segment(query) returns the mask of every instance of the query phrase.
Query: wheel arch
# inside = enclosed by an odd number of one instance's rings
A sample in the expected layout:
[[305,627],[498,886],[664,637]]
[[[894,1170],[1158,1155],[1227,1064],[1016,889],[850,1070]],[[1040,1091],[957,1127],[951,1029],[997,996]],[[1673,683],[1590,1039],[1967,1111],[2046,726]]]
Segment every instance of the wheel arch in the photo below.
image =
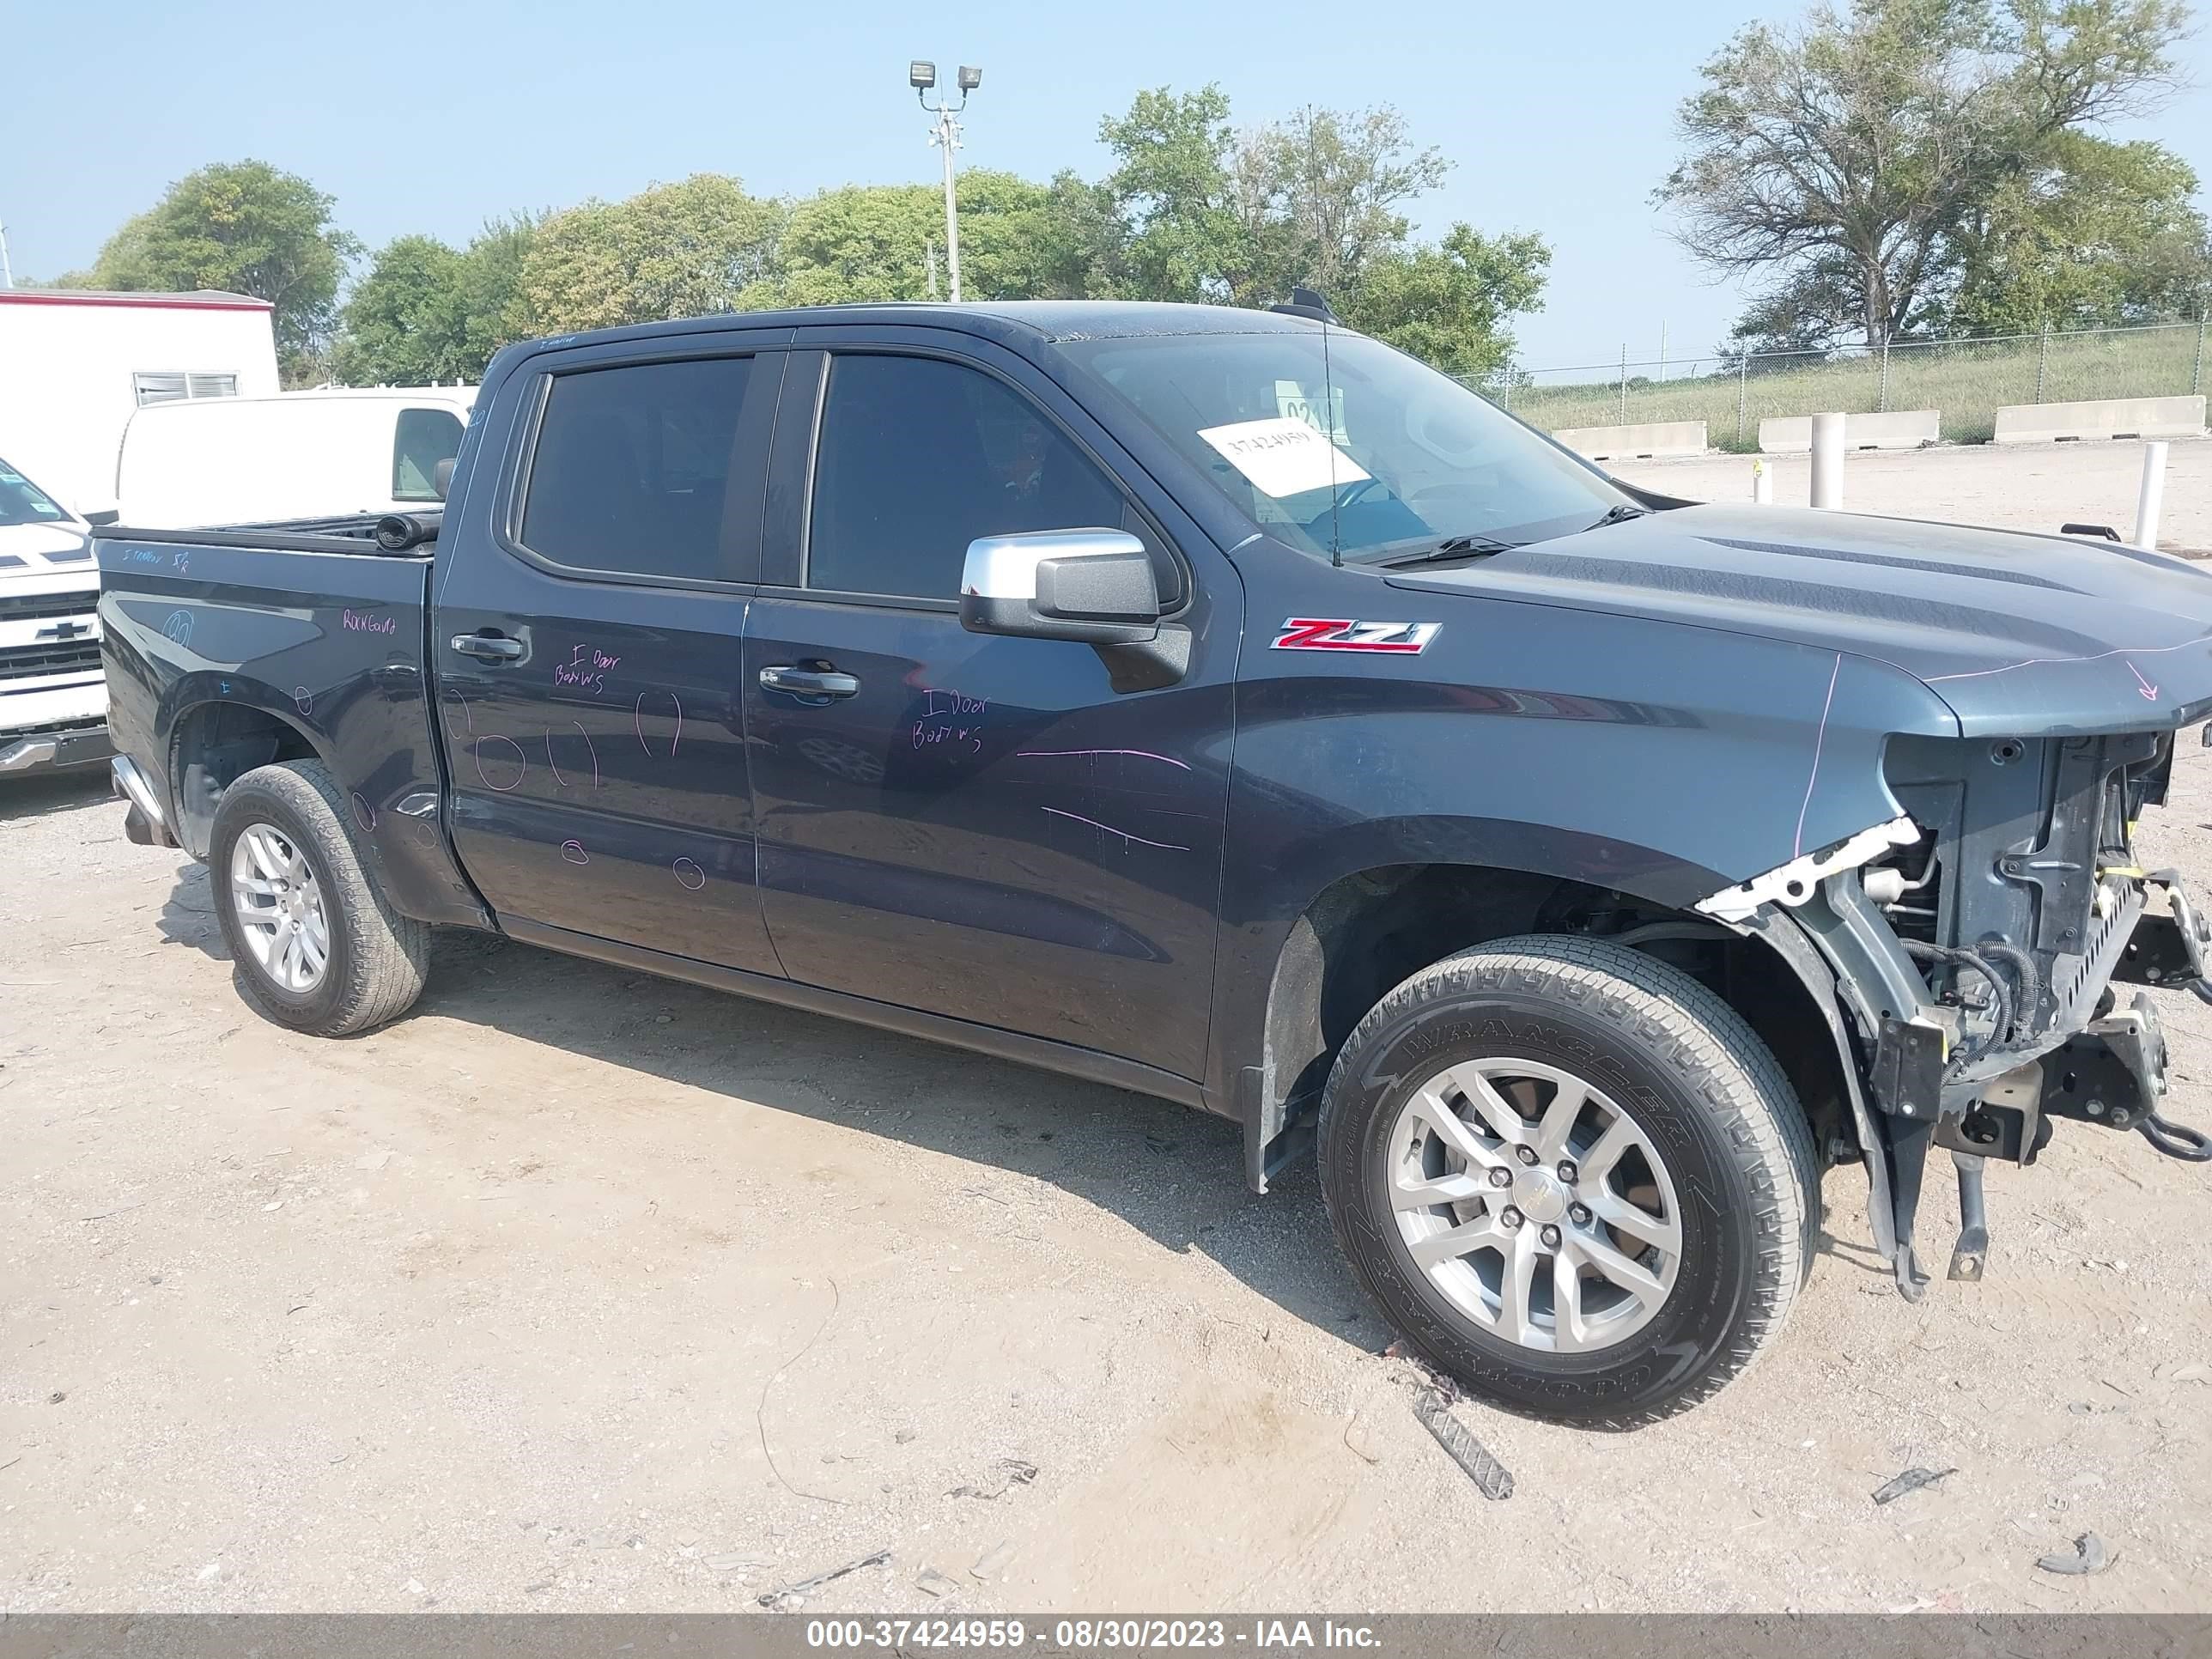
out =
[[179,683],[166,746],[167,805],[179,843],[195,859],[206,856],[216,803],[230,783],[256,767],[289,760],[318,759],[331,766],[334,760],[309,726],[284,711],[275,692],[233,679],[226,684],[214,677],[195,676],[209,684]]
[[1267,967],[1253,1050],[1238,1071],[1237,1109],[1246,1129],[1248,1177],[1258,1192],[1308,1145],[1312,1120],[1337,1053],[1360,1018],[1394,987],[1437,960],[1492,940],[1533,932],[1620,939],[1692,973],[1746,1019],[1777,1055],[1806,1110],[1818,1146],[1860,1139],[1864,1111],[1855,1059],[1823,960],[1786,914],[1746,930],[1729,929],[1686,906],[1547,871],[1497,865],[1407,860],[1346,872],[1326,884],[1292,917]]

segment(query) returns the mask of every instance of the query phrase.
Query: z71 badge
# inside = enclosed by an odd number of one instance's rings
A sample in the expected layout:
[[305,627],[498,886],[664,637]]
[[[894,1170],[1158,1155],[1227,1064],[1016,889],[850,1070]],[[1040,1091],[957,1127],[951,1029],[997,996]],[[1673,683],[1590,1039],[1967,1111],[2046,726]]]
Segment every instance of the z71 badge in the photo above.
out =
[[1385,622],[1292,617],[1285,620],[1271,648],[1281,649],[1419,655],[1440,632],[1440,622]]

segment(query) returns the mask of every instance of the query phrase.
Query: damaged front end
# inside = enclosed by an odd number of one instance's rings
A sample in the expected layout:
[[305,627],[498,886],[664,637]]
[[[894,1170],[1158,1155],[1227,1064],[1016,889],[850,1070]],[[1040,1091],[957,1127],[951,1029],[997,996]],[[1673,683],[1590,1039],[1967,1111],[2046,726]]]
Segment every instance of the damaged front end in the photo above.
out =
[[2153,999],[2135,986],[2188,986],[2212,1001],[2205,972],[2209,933],[2177,872],[2141,867],[2132,842],[2140,812],[2164,801],[2178,733],[2172,730],[2049,738],[1949,738],[1899,735],[1884,750],[1884,781],[1902,814],[1705,899],[1698,909],[1745,931],[1766,931],[1785,912],[1811,939],[1833,975],[1860,1068],[1859,1136],[1870,1172],[1873,1231],[1908,1299],[1926,1287],[1911,1243],[1923,1175],[1931,1146],[1950,1151],[1958,1171],[1963,1227],[1949,1267],[1952,1279],[1979,1279],[1989,1248],[1980,1177],[1987,1158],[2032,1164],[2061,1116],[2112,1128],[2143,1128],[2164,1151],[2201,1156],[2201,1139],[2163,1123],[2156,1110],[2167,1086],[2167,1053]]

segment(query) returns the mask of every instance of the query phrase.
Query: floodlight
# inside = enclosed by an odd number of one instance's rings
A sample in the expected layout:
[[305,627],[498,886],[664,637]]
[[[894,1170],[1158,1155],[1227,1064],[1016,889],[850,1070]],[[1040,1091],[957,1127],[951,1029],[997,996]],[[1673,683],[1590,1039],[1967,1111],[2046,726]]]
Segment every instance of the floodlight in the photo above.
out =
[[981,70],[974,67],[963,65],[957,70],[957,86],[963,93],[974,90],[980,87]]
[[932,88],[935,84],[935,70],[933,63],[916,59],[909,64],[909,85],[919,91]]

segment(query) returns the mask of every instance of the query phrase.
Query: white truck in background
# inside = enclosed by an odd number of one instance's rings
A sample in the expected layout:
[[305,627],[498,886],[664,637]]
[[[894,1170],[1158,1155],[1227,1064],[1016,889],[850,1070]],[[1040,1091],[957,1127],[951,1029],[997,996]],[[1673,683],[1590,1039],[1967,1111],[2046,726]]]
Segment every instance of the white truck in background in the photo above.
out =
[[274,395],[280,386],[270,304],[257,297],[222,292],[136,293],[40,289],[0,289],[0,453],[80,519],[113,507],[117,453],[127,424],[140,410],[161,405]]
[[172,529],[402,512],[436,503],[443,496],[441,470],[458,453],[475,395],[474,387],[327,389],[149,406],[133,416],[123,436],[115,476],[115,502],[122,523],[135,528]]
[[86,524],[4,459],[0,459],[0,777],[98,762],[111,755],[97,615],[99,574],[88,539]]

